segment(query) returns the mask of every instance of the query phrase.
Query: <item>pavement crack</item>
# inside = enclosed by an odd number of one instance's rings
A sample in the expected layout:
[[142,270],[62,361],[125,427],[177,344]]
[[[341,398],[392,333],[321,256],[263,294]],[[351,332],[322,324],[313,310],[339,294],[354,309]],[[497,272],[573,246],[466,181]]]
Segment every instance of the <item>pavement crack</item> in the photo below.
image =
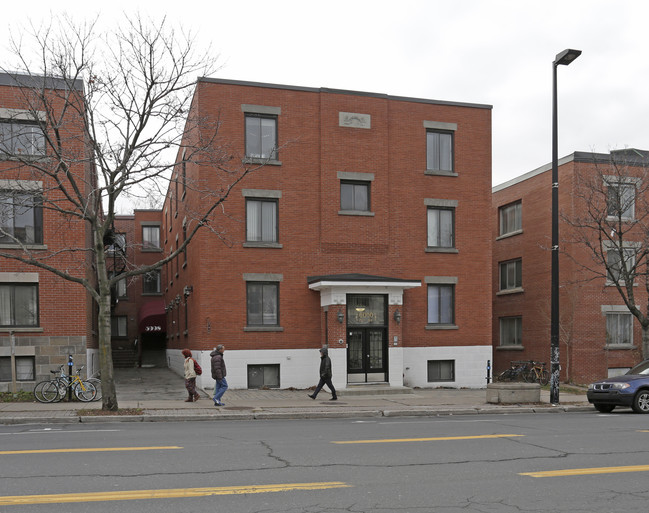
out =
[[282,464],[283,468],[288,468],[292,466],[290,462],[276,455],[273,449],[270,444],[265,441],[260,440],[260,444],[267,450],[267,457],[268,457]]

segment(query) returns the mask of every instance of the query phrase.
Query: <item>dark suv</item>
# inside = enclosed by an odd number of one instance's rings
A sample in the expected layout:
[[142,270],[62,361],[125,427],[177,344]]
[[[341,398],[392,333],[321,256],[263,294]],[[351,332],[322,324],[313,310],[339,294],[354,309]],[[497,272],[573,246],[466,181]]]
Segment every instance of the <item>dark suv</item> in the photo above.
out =
[[587,393],[588,401],[593,404],[598,411],[605,413],[611,412],[617,406],[632,407],[636,413],[649,413],[649,360],[645,360],[631,369],[624,375],[613,377],[598,381],[589,385]]

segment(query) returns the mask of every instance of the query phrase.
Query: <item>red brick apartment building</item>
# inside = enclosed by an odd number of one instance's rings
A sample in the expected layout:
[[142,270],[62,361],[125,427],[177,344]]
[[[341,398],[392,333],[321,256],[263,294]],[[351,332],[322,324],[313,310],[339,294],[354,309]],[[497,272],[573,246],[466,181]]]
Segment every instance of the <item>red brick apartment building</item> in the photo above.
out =
[[[165,306],[162,290],[164,267],[149,273],[120,281],[112,292],[111,332],[113,361],[114,367],[151,366],[166,366],[166,329]],[[124,215],[116,216],[114,225],[115,243],[108,255],[111,272],[119,274],[131,267],[139,267],[157,262],[162,256],[162,248],[160,239],[162,212],[158,210],[150,210],[136,209],[133,215]]]
[[[634,179],[617,177],[611,165],[612,160],[624,161],[630,175],[643,176],[649,161],[647,153],[634,150],[623,150],[607,154],[576,152],[559,160],[560,261],[560,350],[561,380],[585,384],[600,378],[621,373],[641,360],[641,331],[616,289],[607,278],[603,263],[600,278],[583,269],[583,265],[593,266],[593,259],[583,245],[576,244],[572,224],[568,221],[587,208],[578,189],[579,177],[599,177],[604,198],[611,198],[610,192],[624,186],[633,199],[635,192]],[[514,360],[535,360],[549,363],[550,355],[551,217],[551,165],[547,165],[493,188],[493,317],[494,373],[502,371]],[[637,287],[637,304],[646,304],[646,292]],[[597,233],[593,232],[593,243],[597,244]]]
[[[181,348],[190,347],[204,368],[209,369],[209,354],[217,344],[225,344],[229,386],[236,388],[271,387],[310,387],[318,381],[319,347],[328,346],[333,365],[335,386],[342,388],[361,383],[387,383],[392,386],[485,387],[487,361],[491,359],[491,236],[489,228],[491,177],[491,106],[320,88],[312,88],[203,78],[198,81],[190,117],[209,117],[220,121],[219,139],[226,142],[235,159],[266,165],[248,176],[231,193],[214,225],[218,225],[221,237],[206,229],[199,231],[182,257],[169,265],[163,289],[167,311],[167,355],[170,367],[182,373]],[[212,183],[212,169],[178,157],[178,168],[162,209],[163,248],[166,254],[184,240],[184,231],[193,228],[191,215],[200,200],[187,183]],[[214,384],[207,371],[198,381],[206,389]]]
[[[43,206],[43,198],[61,202],[65,201],[62,193],[41,175],[37,178],[16,159],[17,154],[44,161],[48,154],[42,125],[47,117],[37,98],[21,83],[31,80],[30,86],[44,78],[19,76],[0,73],[0,253],[18,254],[22,244],[36,256],[51,255],[50,263],[79,277],[87,277],[88,261],[82,252],[70,253],[65,249],[89,243],[89,234],[82,222],[68,219]],[[83,287],[59,278],[50,272],[26,265],[9,258],[1,258],[0,263],[0,391],[11,390],[15,385],[17,390],[32,390],[35,382],[50,376],[49,370],[67,362],[68,355],[72,353],[76,365],[86,365],[87,347],[95,345],[90,298]],[[61,125],[61,133],[81,141],[83,132],[82,118],[69,114]],[[58,79],[48,78],[44,85],[45,94],[51,99],[54,110],[60,109],[62,102],[57,103],[65,84]],[[79,178],[80,183],[89,184],[90,166],[79,163],[69,171]],[[74,151],[83,152],[83,146],[80,142]],[[83,86],[78,84],[80,95]]]

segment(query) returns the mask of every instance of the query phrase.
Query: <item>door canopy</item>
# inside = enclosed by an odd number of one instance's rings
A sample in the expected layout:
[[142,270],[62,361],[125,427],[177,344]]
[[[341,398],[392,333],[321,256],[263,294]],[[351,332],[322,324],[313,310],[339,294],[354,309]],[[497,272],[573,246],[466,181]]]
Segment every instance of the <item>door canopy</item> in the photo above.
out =
[[403,305],[403,290],[421,286],[421,281],[361,274],[346,274],[324,275],[307,277],[309,289],[320,292],[321,306],[336,305],[345,305],[347,294],[387,294],[389,305]]

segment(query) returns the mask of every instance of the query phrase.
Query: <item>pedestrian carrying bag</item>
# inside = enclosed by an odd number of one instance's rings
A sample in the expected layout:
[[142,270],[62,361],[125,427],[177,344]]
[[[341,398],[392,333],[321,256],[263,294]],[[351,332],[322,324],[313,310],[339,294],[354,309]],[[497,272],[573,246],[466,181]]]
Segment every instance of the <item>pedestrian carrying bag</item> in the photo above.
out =
[[195,359],[192,358],[194,365],[195,374],[200,375],[202,374],[202,369]]

